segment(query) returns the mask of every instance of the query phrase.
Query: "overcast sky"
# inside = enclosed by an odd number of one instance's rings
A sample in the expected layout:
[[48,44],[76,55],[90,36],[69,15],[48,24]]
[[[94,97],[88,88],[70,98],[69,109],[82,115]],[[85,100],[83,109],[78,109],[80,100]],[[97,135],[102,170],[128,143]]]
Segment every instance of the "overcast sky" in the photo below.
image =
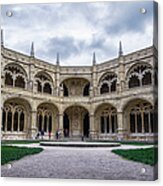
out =
[[[30,54],[30,46],[32,41],[34,41],[35,49],[35,55],[36,57],[47,61],[54,64],[56,63],[56,53],[59,52],[60,56],[61,65],[92,65],[92,56],[93,52],[96,52],[97,63],[100,63],[118,56],[118,49],[119,41],[122,40],[124,54],[153,45],[153,2],[116,2],[94,3],[73,3],[51,4],[42,4],[2,5],[2,27],[4,31],[5,41],[5,46],[15,50],[26,54]],[[6,11],[13,11],[13,16],[9,17],[6,16]],[[148,12],[144,14],[140,13],[140,8],[145,8]]]

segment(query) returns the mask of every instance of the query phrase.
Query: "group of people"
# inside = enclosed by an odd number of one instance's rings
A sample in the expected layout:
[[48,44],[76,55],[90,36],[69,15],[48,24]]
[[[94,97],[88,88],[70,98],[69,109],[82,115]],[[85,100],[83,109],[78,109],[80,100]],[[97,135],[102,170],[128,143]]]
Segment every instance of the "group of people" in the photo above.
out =
[[[35,139],[39,139],[43,140],[44,138],[45,133],[44,132],[42,129],[41,131],[39,131],[36,135]],[[61,131],[57,130],[56,131],[54,135],[57,140],[59,139],[61,135]],[[50,132],[48,133],[49,141],[51,139],[52,135],[52,133]]]

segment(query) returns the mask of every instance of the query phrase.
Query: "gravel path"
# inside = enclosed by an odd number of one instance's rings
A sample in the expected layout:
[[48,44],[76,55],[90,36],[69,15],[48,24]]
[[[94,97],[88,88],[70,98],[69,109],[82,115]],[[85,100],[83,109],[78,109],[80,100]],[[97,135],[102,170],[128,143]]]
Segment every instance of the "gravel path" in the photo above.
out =
[[[9,169],[8,165],[1,166],[1,177],[24,177],[53,178],[57,178],[80,179],[95,179],[118,180],[154,180],[153,176],[154,168],[151,166],[140,163],[135,162],[126,160],[115,154],[111,152],[112,148],[77,148],[55,147],[43,147],[44,151],[38,154],[32,156],[28,156],[18,161],[16,161],[11,164],[13,166]],[[121,148],[125,149],[128,148],[139,148],[137,147],[124,145]],[[37,145],[26,145],[29,146],[39,146]],[[145,172],[142,171],[142,168],[145,168]],[[119,149],[120,147],[116,147]]]

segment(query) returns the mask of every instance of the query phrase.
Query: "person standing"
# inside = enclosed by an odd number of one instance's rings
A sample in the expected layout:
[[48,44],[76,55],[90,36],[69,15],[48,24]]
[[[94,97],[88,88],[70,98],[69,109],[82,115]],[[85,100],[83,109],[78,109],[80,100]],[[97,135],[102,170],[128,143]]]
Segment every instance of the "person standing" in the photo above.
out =
[[41,137],[42,141],[44,137],[44,132],[45,131],[41,130]]
[[56,132],[56,138],[58,141],[59,136],[58,129]]
[[51,132],[49,130],[48,137],[49,135],[49,141],[51,138]]

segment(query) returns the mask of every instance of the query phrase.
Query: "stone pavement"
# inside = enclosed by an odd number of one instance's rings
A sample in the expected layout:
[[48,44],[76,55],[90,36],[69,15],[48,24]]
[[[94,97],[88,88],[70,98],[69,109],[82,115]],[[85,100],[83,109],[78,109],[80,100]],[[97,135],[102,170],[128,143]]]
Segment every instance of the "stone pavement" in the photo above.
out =
[[[1,166],[1,177],[21,177],[54,178],[83,179],[95,179],[118,180],[153,180],[154,167],[140,163],[135,162],[126,160],[115,154],[110,151],[113,149],[121,149],[142,148],[146,148],[145,146],[141,147],[135,146],[122,145],[124,146],[113,148],[84,148],[58,147],[41,147],[45,150],[38,154],[26,157],[20,160],[11,163],[12,167],[9,169],[7,165]],[[37,147],[37,144],[31,144],[29,145],[17,145],[20,146]],[[141,168],[145,168],[145,173]]]

